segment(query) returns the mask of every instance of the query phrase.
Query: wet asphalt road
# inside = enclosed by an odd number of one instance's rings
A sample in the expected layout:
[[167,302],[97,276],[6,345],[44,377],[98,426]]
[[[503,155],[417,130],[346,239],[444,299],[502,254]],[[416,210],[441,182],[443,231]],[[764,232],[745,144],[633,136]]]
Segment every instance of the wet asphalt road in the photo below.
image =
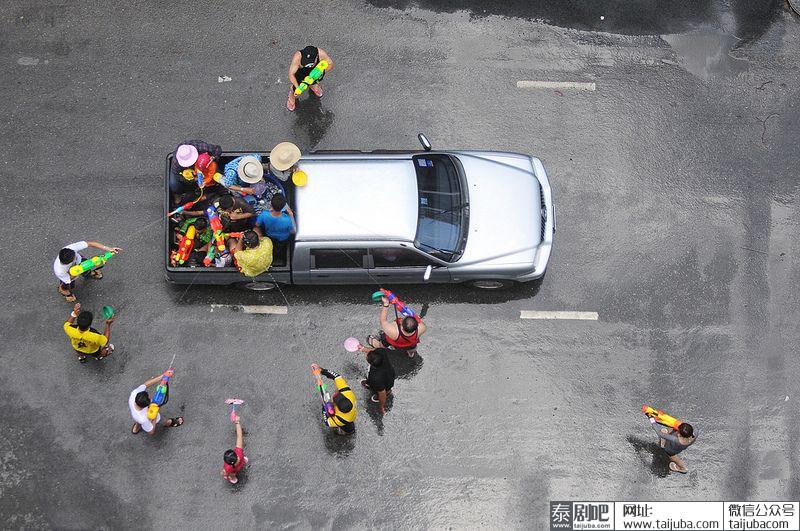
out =
[[[798,208],[800,33],[797,17],[778,1],[671,2],[660,12],[624,9],[607,0],[587,9],[549,2],[479,3],[376,1],[271,5],[252,3],[223,14],[209,2],[193,2],[193,14],[172,4],[132,3],[108,12],[98,3],[12,2],[3,10],[0,38],[0,150],[7,197],[2,283],[6,289],[0,394],[0,512],[5,526],[76,528],[408,528],[545,527],[549,499],[764,500],[800,498],[798,386]],[[550,174],[558,213],[556,246],[545,282],[504,293],[478,294],[463,288],[418,287],[399,290],[414,308],[430,302],[428,334],[417,360],[397,359],[396,398],[383,420],[360,394],[357,435],[345,440],[323,432],[308,368],[312,360],[339,371],[355,386],[367,365],[341,348],[342,339],[374,331],[378,310],[367,299],[375,287],[285,290],[288,316],[246,315],[210,304],[286,304],[281,293],[254,294],[216,288],[168,286],[163,279],[161,223],[164,154],[182,139],[200,137],[232,149],[267,149],[278,140],[294,140],[304,149],[414,148],[417,131],[425,131],[439,148],[507,149],[541,156]],[[102,363],[78,365],[59,327],[70,309],[55,292],[51,263],[61,245],[84,238],[120,245],[125,251],[107,266],[105,279],[80,286],[79,299],[89,309],[112,303],[120,312],[111,335],[118,352]],[[149,438],[131,435],[126,400],[131,388],[163,370],[176,351],[176,375],[166,413],[185,415],[186,426]],[[294,116],[284,110],[287,56],[308,41],[321,45],[337,62],[321,102],[303,101]],[[671,476],[639,409],[644,402],[664,408],[699,426],[703,436],[685,455],[691,474]],[[248,401],[241,411],[251,465],[245,480],[233,488],[218,477],[222,453],[234,440],[223,399],[233,394]],[[519,310],[597,311],[599,321],[520,321]],[[595,81],[595,92],[519,90],[516,80]]]

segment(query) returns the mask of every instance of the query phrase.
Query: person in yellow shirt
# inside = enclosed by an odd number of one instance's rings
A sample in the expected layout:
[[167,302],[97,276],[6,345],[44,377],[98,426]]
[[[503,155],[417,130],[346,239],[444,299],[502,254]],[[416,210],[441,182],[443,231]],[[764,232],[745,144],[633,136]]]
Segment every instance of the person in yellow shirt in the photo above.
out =
[[333,379],[337,390],[331,398],[334,406],[334,416],[326,416],[326,422],[329,427],[336,430],[339,435],[349,435],[355,432],[355,421],[357,413],[356,408],[356,398],[354,393],[350,388],[345,379],[337,373],[321,368],[320,373],[329,379]]
[[267,237],[260,237],[254,230],[247,230],[236,243],[236,250],[234,255],[237,267],[242,274],[249,277],[255,277],[267,271],[272,264],[273,256],[273,247],[271,239]]
[[114,320],[113,316],[105,321],[105,332],[101,334],[91,327],[94,315],[88,311],[80,311],[81,303],[76,303],[68,319],[63,326],[64,331],[69,338],[73,349],[77,352],[79,362],[84,363],[91,357],[96,359],[105,358],[114,351],[114,345],[109,343],[111,324]]

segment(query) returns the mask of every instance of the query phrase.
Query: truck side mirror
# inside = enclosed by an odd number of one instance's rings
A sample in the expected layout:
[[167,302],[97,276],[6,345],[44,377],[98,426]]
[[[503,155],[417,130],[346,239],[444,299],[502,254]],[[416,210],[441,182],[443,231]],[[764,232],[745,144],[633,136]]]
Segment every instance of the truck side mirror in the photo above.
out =
[[420,143],[425,151],[430,151],[432,150],[432,146],[430,142],[427,138],[423,133],[419,133],[418,135],[418,139]]

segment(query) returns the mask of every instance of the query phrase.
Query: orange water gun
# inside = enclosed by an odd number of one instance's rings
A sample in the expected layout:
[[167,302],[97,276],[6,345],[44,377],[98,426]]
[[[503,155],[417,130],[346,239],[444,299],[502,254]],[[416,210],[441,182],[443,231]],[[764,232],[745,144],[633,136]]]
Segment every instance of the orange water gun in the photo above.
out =
[[213,232],[213,236],[217,250],[221,253],[225,252],[226,249],[224,241],[222,222],[221,221],[217,210],[213,205],[209,205],[206,209],[206,214]]
[[182,265],[187,261],[194,246],[194,241],[196,230],[194,225],[190,225],[185,233],[180,240],[176,257],[178,263]]
[[677,430],[678,428],[683,422],[662,411],[643,404],[642,410],[645,415],[656,420],[656,422],[670,428]]

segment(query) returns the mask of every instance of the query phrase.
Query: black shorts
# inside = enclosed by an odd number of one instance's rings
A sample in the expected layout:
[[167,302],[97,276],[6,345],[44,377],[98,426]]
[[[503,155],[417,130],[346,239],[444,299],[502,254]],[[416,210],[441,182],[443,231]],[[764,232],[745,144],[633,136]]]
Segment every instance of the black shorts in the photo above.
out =
[[355,430],[355,424],[353,423],[348,423],[343,426],[339,427],[344,433],[348,433],[349,434],[354,432]]

